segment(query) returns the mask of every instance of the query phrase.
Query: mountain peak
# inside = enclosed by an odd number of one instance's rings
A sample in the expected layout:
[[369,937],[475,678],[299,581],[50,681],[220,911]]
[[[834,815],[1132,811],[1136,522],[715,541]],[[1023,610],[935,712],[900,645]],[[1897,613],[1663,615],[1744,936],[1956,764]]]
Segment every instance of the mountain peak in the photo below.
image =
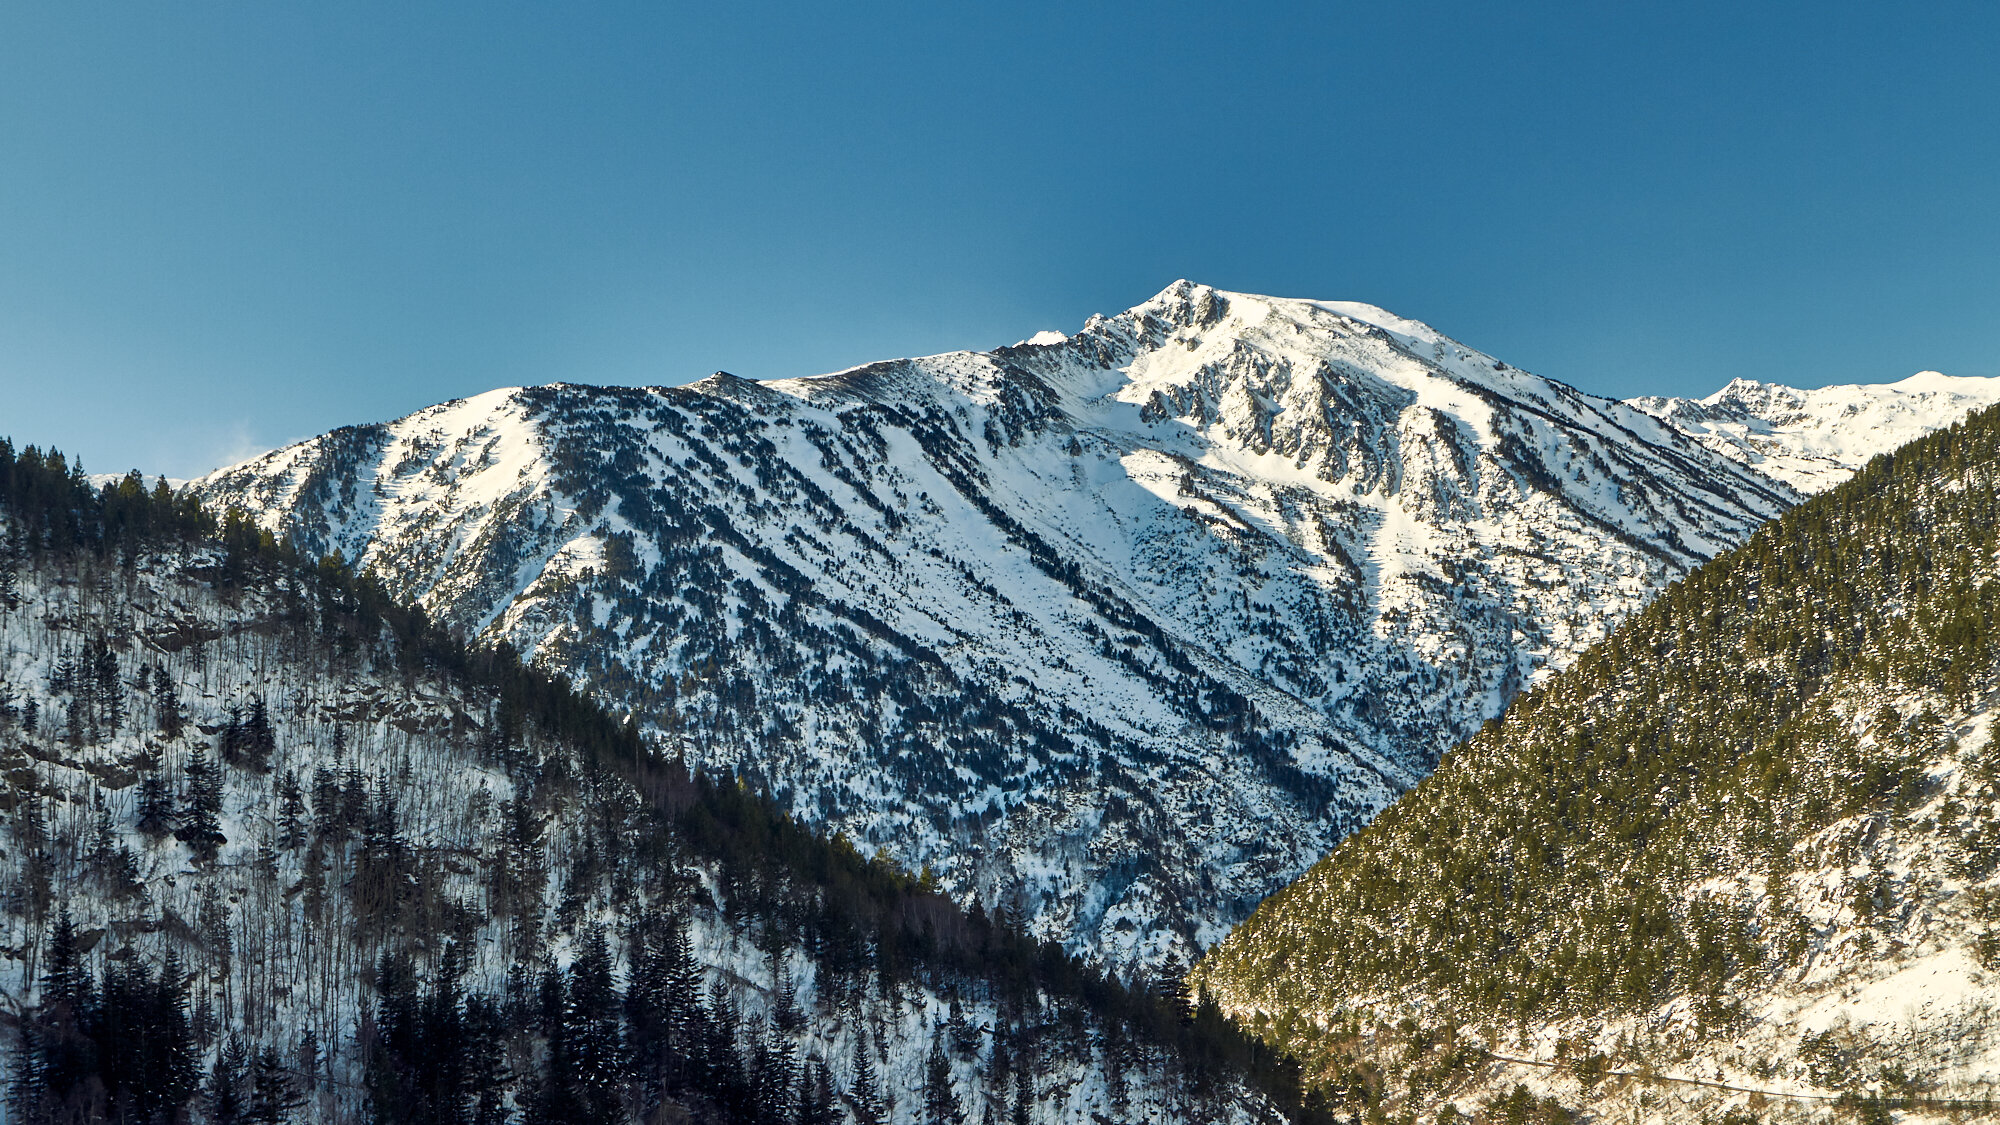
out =
[[1367,304],[1261,297],[1180,280],[1143,304],[1025,347],[889,360],[818,378],[751,382],[724,374],[666,392],[565,385],[517,392],[503,412],[436,407],[349,440],[330,435],[193,486],[219,505],[237,504],[314,555],[339,551],[445,622],[514,648],[641,716],[700,764],[766,779],[798,817],[935,868],[955,895],[1017,896],[1033,932],[1098,960],[1137,968],[1204,944],[1428,770],[1446,748],[1659,589],[1793,502],[1794,494],[1627,407],[1514,370],[1423,325]]

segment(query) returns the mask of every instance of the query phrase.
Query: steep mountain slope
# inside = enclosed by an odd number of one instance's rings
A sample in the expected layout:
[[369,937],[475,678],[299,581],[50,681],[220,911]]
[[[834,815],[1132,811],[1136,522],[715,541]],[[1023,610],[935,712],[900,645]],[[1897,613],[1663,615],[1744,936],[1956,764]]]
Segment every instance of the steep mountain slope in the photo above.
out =
[[1808,390],[1738,379],[1703,399],[1648,397],[1631,399],[1626,402],[1686,432],[1710,448],[1806,493],[1817,493],[1842,482],[1873,457],[1955,422],[1976,408],[2000,403],[2000,378],[1952,377],[1928,370],[1889,384],[1840,385]]
[[[1670,1120],[1713,1120],[1747,1096],[1686,1084],[1605,1084],[1607,1071],[1650,1072],[1786,1094],[1983,1101],[2000,1081],[2000,750],[1991,737],[2000,702],[2000,410],[1989,410],[1896,452],[1758,532],[1743,548],[1698,570],[1446,758],[1439,771],[1239,926],[1192,974],[1230,1012],[1274,1040],[1311,1054],[1314,1080],[1350,1100],[1427,1113],[1449,1100],[1465,1109],[1522,1081],[1619,1122],[1641,1109]],[[1543,1068],[1490,1061],[1485,1050],[1538,1061]],[[1772,1112],[1803,1112],[1813,1101],[1774,1100]]]
[[1231,294],[1182,282],[1126,313],[1014,347],[878,364],[821,378],[756,384],[722,374],[689,387],[507,389],[312,440],[207,477],[194,490],[314,552],[339,553],[449,623],[514,646],[680,740],[693,762],[743,771],[783,793],[796,814],[936,870],[953,891],[1020,905],[1036,933],[1114,963],[1149,963],[1207,942],[1431,768],[1441,751],[1666,584],[1795,501],[1796,495],[1635,409],[1523,373],[1382,309]]
[[1160,994],[1107,983],[999,920],[963,913],[920,880],[810,834],[734,783],[711,784],[641,749],[637,732],[502,653],[470,651],[335,566],[305,567],[243,524],[215,528],[200,510],[129,481],[96,495],[59,460],[0,444],[0,805],[8,810],[0,873],[0,997],[8,1031],[0,1055],[9,1122],[170,1121],[311,1121],[576,1125],[625,1121],[791,1125],[937,1121],[1268,1121],[1280,1107],[1245,1081],[1256,1056],[1211,1013],[1192,1025]]

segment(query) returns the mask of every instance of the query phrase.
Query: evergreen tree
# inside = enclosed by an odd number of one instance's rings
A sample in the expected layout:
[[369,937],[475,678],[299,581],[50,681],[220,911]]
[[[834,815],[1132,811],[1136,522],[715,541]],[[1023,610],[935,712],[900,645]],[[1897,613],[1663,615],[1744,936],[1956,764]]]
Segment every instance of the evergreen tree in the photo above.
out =
[[947,1024],[947,1039],[953,1052],[962,1058],[970,1058],[977,1054],[980,1043],[981,1029],[966,1019],[960,997],[954,992],[949,1000]]
[[230,1033],[211,1070],[206,1095],[209,1119],[216,1125],[247,1125],[247,1107],[244,1088],[249,1076],[249,1062],[247,1052],[237,1035]]
[[256,772],[263,773],[269,770],[276,746],[276,734],[270,720],[267,703],[261,694],[253,695],[239,733],[239,752],[244,766]]
[[851,1068],[853,1075],[848,1097],[854,1112],[857,1125],[883,1125],[886,1119],[886,1110],[865,1028],[858,1029],[854,1038]]
[[283,1064],[275,1048],[266,1047],[257,1053],[251,1067],[250,1094],[243,1120],[252,1125],[278,1125],[291,1110],[304,1104],[292,1076]]
[[149,1029],[150,1063],[148,1069],[152,1102],[158,1109],[153,1115],[171,1120],[178,1109],[194,1097],[200,1087],[196,1042],[189,1014],[189,976],[184,970],[179,953],[169,946],[158,981]]
[[796,1064],[796,1049],[791,1039],[771,1023],[767,1023],[764,1035],[757,1051],[754,1072],[758,1113],[767,1120],[781,1123],[795,1117],[797,1105],[794,1099],[798,1086],[798,1068]]
[[186,789],[175,835],[199,854],[211,855],[225,841],[219,818],[223,800],[223,784],[219,769],[198,749],[189,756],[186,768]]
[[172,831],[175,825],[174,798],[170,781],[155,768],[142,775],[136,801],[136,825],[141,832],[154,837],[162,836]]
[[294,850],[304,845],[306,816],[302,792],[294,772],[287,770],[279,779],[277,787],[278,795],[278,831],[276,843],[278,847],[287,850]]
[[1009,1125],[1030,1125],[1035,1101],[1031,1070],[1027,1057],[1024,1055],[1016,1060],[1015,1073],[1015,1088]]
[[918,1121],[923,1125],[966,1125],[964,1113],[955,1090],[951,1065],[941,1040],[934,1040],[925,1065],[924,1076]]
[[11,537],[0,539],[0,610],[11,611],[20,605],[19,587],[19,563],[18,554]]
[[87,651],[90,679],[90,694],[104,735],[115,734],[123,722],[125,709],[123,688],[116,654],[103,639],[93,640]]
[[504,1098],[512,1077],[506,1064],[504,1049],[506,1023],[500,1008],[486,996],[476,994],[467,998],[465,1005],[465,1037],[466,1047],[465,1086],[472,1099],[470,1125],[500,1125],[508,1119]]
[[800,1084],[794,1104],[796,1108],[796,1122],[800,1125],[840,1125],[842,1117],[837,1108],[837,1098],[829,1071],[824,1061],[815,1055],[800,1071]]
[[162,666],[155,664],[153,668],[153,695],[156,729],[161,736],[170,741],[177,739],[181,736],[185,723],[185,711],[175,681],[167,674]]
[[239,704],[231,703],[226,710],[227,716],[217,736],[216,747],[219,759],[223,764],[239,767],[243,766],[243,732],[242,709]]
[[565,1017],[579,1125],[614,1122],[620,1118],[625,1054],[621,1037],[621,1003],[612,983],[610,954],[602,931],[592,929],[570,974],[568,1003]]
[[799,1032],[805,1026],[805,1017],[798,1007],[796,986],[792,978],[789,965],[783,954],[782,947],[776,947],[772,953],[773,978],[776,983],[776,998],[773,1007],[773,1020],[779,1030],[789,1033]]
[[94,984],[84,966],[68,908],[62,907],[51,929],[46,964],[40,985],[39,1002],[24,1021],[24,1042],[33,1042],[33,1058],[27,1068],[34,1076],[32,1085],[21,1093],[27,1121],[102,1111],[102,1085],[94,1082],[100,1064],[96,1044],[91,1033],[98,1014]]

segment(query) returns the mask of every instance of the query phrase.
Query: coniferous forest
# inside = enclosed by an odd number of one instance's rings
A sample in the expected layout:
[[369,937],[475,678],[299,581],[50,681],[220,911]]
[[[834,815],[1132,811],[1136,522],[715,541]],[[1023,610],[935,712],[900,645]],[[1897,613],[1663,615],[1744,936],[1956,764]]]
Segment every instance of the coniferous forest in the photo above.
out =
[[[1604,1099],[1603,1075],[1701,1064],[1739,1086],[1924,1103],[1986,1102],[1994,1093],[1961,1070],[1993,1033],[1978,970],[2000,967],[1993,926],[2000,897],[2000,750],[1988,741],[2000,660],[2000,411],[1987,410],[1875,460],[1853,479],[1765,526],[1740,549],[1697,570],[1450,755],[1437,772],[1260,910],[1200,964],[1193,978],[1273,1045],[1307,1057],[1311,1084],[1357,1110],[1411,1112],[1502,1080],[1487,1051],[1533,1052],[1566,1075],[1570,1110]],[[1872,1027],[1844,1001],[1879,986],[1890,1027]],[[1832,1014],[1822,1026],[1787,1024],[1818,1004]],[[1904,966],[1928,966],[1923,985],[1890,980]],[[1524,1113],[1557,1112],[1530,1098]]]
[[0,868],[0,971],[15,1026],[6,1055],[8,1120],[18,1122],[887,1122],[1315,1120],[1292,1067],[1184,993],[1176,973],[1121,982],[1027,937],[1010,902],[952,902],[928,879],[798,825],[740,779],[699,774],[649,748],[634,716],[613,716],[504,648],[472,648],[337,560],[305,558],[232,512],[219,515],[135,475],[98,487],[59,453],[0,443],[0,759],[9,829]]

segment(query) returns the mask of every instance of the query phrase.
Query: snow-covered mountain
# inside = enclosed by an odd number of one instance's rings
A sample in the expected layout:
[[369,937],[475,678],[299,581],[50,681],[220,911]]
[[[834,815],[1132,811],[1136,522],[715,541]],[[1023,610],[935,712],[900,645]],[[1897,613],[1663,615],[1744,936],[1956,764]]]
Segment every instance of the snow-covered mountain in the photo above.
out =
[[1959,420],[1975,408],[2000,402],[2000,378],[1950,376],[1927,370],[1893,383],[1830,386],[1807,390],[1741,379],[1702,399],[1645,397],[1628,400],[1629,404],[1691,434],[1708,447],[1806,493],[1818,493],[1847,479],[1871,458]]
[[1023,910],[1037,932],[1115,964],[1147,963],[1207,943],[1434,766],[1442,751],[1673,580],[1795,502],[1799,494],[1636,408],[1516,370],[1419,324],[1366,305],[1263,298],[1180,282],[1128,312],[996,350],[879,363],[824,377],[759,383],[721,374],[684,388],[564,386],[498,390],[386,423],[339,430],[206,477],[192,488],[304,546],[363,564],[435,615],[570,675],[678,739],[694,762],[735,768],[776,790],[798,815],[937,872],[950,889]]

